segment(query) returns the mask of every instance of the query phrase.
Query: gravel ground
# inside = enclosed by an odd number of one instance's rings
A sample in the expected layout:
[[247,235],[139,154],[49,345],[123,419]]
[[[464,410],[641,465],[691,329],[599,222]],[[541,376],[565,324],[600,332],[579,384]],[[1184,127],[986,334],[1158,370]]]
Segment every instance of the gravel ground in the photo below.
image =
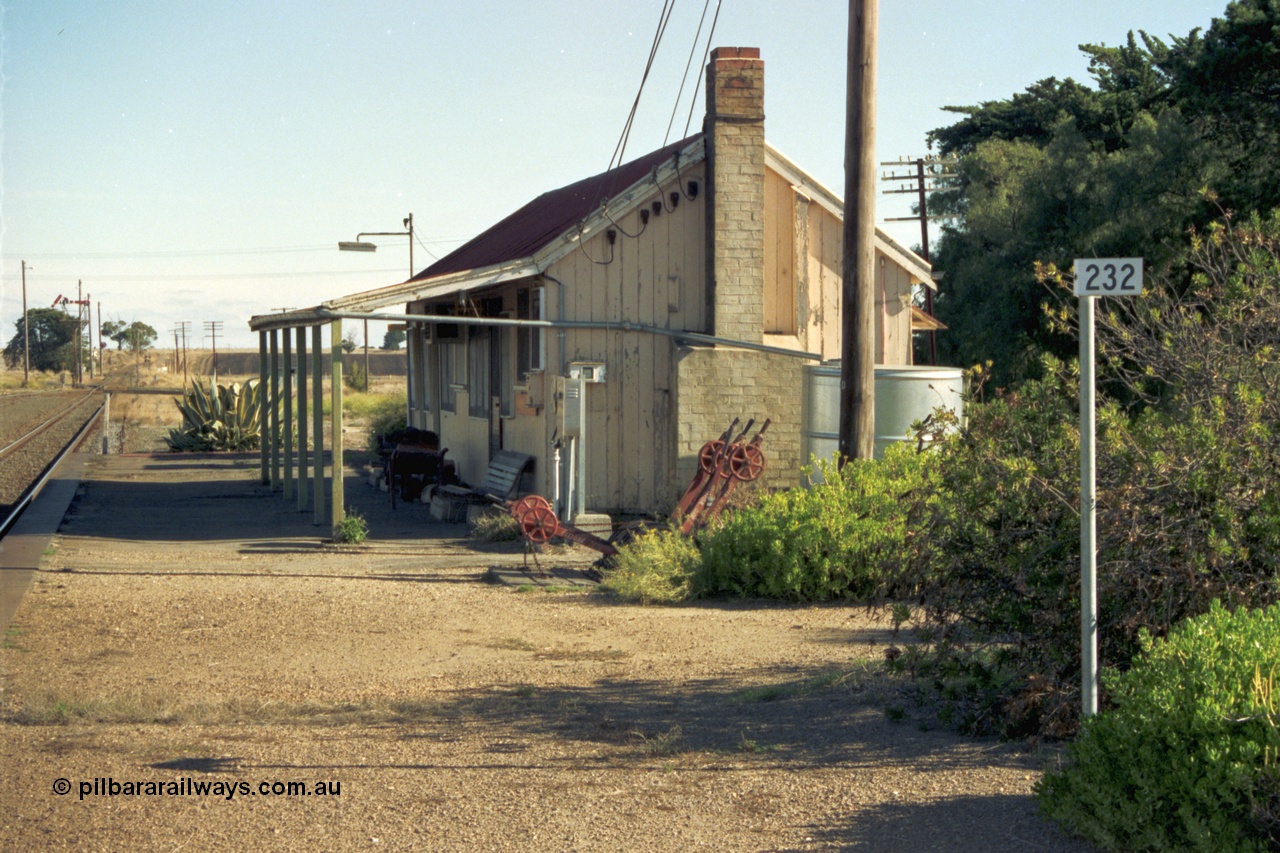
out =
[[[873,667],[889,638],[883,624],[857,608],[731,602],[671,608],[625,606],[598,595],[485,583],[489,569],[524,565],[519,546],[482,545],[459,538],[459,527],[429,523],[420,504],[389,511],[383,494],[350,477],[347,494],[369,521],[372,540],[358,549],[323,544],[306,515],[254,483],[254,457],[100,457],[1,649],[0,834],[8,850],[73,849],[790,850],[1088,850],[1036,816],[1031,788],[1051,754],[890,721],[885,707],[901,699]],[[583,567],[594,555],[574,549],[544,553],[542,566]],[[340,785],[337,794],[272,795],[272,784]],[[195,786],[232,785],[204,795]]]
[[[41,475],[55,456],[63,449],[102,401],[101,394],[94,394],[77,407],[77,412],[6,456],[0,464],[0,520],[7,516],[13,505]],[[0,447],[5,447],[38,426],[50,416],[61,411],[77,399],[85,396],[83,391],[50,393],[9,394],[0,399]]]

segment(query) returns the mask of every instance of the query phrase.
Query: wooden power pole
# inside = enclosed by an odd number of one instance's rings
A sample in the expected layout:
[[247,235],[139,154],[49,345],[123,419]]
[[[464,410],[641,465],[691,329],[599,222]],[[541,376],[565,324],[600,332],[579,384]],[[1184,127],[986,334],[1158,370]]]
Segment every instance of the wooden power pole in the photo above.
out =
[[842,463],[852,458],[871,459],[874,448],[874,342],[876,161],[874,147],[875,133],[878,0],[850,0],[849,13],[845,166],[846,175],[843,231],[842,356],[839,439],[838,447]]

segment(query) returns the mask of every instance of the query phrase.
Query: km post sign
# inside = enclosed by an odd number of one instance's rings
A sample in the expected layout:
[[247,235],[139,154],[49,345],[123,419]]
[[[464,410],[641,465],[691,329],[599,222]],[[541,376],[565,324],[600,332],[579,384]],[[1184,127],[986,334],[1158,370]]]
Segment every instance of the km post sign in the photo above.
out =
[[1096,545],[1096,403],[1095,376],[1096,358],[1094,324],[1096,298],[1107,296],[1140,296],[1143,289],[1143,258],[1093,258],[1074,260],[1074,293],[1079,299],[1080,395],[1081,535],[1081,610],[1083,715],[1088,716],[1097,713],[1098,697],[1097,658]]

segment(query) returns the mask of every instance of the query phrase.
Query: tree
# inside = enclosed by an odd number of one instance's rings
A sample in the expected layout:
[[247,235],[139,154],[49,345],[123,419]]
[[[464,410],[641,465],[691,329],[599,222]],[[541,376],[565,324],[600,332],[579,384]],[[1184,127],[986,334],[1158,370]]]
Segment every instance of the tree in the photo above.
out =
[[955,185],[930,200],[930,211],[952,217],[945,226],[933,262],[946,276],[934,310],[951,331],[939,339],[940,357],[962,366],[992,360],[994,383],[1004,385],[1037,373],[1043,351],[1070,358],[1075,341],[1047,329],[1044,320],[1049,294],[1033,277],[1036,262],[1049,262],[1065,268],[1075,256],[1141,256],[1176,289],[1189,286],[1182,235],[1215,219],[1221,207],[1243,213],[1273,210],[1280,202],[1280,114],[1280,0],[1244,0],[1230,4],[1202,37],[1198,30],[1168,43],[1139,31],[1120,46],[1083,45],[1095,85],[1091,88],[1072,81],[1043,80],[1006,100],[950,109],[964,118],[929,134],[930,144],[960,156]]
[[53,308],[29,309],[25,317],[15,321],[16,333],[6,345],[3,353],[6,364],[11,368],[23,364],[26,326],[29,322],[30,367],[34,370],[59,371],[71,368],[75,362],[75,342],[78,323],[77,318]]
[[357,333],[354,328],[348,328],[342,338],[340,344],[341,349],[345,353],[350,353],[355,351],[359,345],[359,339]]
[[140,321],[135,321],[121,332],[124,342],[130,351],[135,353],[144,352],[158,340],[158,334],[154,328]]
[[384,336],[384,340],[382,346],[382,350],[398,350],[405,341],[407,336],[405,331],[401,329],[389,329]]
[[101,336],[116,342],[118,349],[122,349],[127,338],[127,332],[128,324],[121,320],[111,320],[102,324],[101,329]]

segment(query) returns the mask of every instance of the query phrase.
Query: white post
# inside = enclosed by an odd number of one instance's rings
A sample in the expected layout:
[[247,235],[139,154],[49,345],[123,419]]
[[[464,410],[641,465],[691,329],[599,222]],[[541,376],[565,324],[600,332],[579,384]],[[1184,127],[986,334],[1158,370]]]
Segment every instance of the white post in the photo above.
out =
[[1083,716],[1088,717],[1098,712],[1097,654],[1096,547],[1096,464],[1095,441],[1096,425],[1095,372],[1095,297],[1081,296],[1079,300],[1080,443],[1081,493],[1080,499],[1082,688]]
[[109,451],[110,421],[110,392],[106,392],[104,401],[102,435],[101,441],[102,455],[108,455]]

